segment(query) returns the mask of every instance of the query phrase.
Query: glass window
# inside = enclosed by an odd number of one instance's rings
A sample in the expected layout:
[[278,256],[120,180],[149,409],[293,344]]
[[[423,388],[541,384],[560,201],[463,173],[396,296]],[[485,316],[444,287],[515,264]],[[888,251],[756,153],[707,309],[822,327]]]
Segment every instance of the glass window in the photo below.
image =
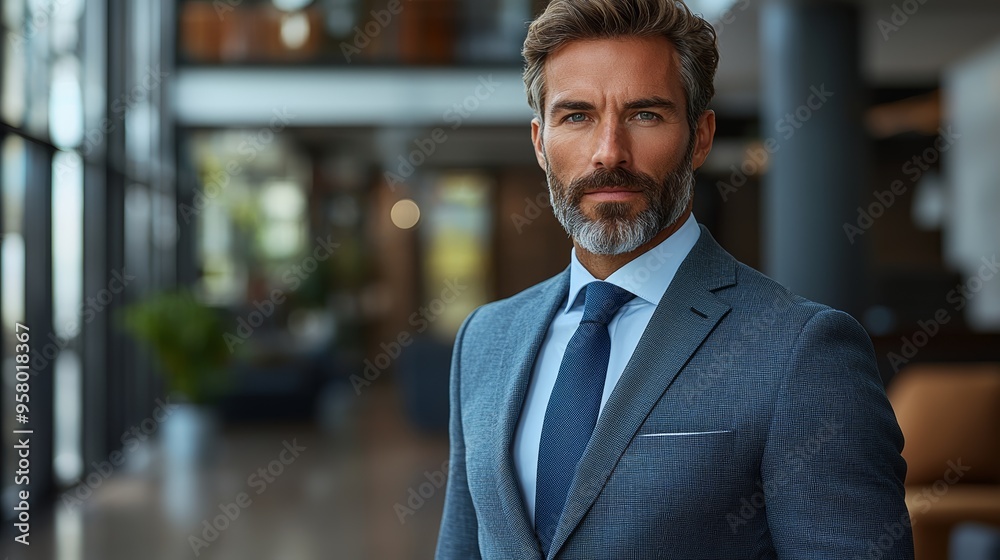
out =
[[5,413],[0,421],[3,431],[4,459],[2,484],[4,509],[9,512],[16,492],[21,486],[15,486],[13,474],[16,470],[16,458],[13,453],[5,452],[15,445],[13,430],[22,429],[16,422],[14,413],[16,374],[15,352],[17,343],[15,336],[15,324],[25,322],[25,247],[23,233],[25,194],[25,184],[27,173],[27,157],[26,142],[18,136],[5,136],[0,147],[2,161],[2,192],[3,201],[2,234],[0,241],[0,297],[2,297],[2,323],[0,329],[2,336],[2,376],[4,401],[2,408]]
[[73,152],[59,152],[53,160],[52,233],[53,308],[55,337],[66,342],[54,364],[54,472],[59,484],[70,484],[82,475],[82,373],[77,338],[87,317],[80,312],[83,308],[83,169],[81,157]]
[[288,265],[305,254],[311,242],[308,238],[307,193],[312,173],[310,163],[288,145],[285,138],[266,129],[259,131],[217,131],[195,135],[192,145],[200,180],[190,204],[182,204],[180,211],[182,223],[192,223],[197,233],[198,261],[202,271],[201,288],[205,300],[222,305],[239,304],[262,293],[268,293]]
[[72,148],[80,145],[84,136],[82,88],[80,82],[80,63],[76,57],[67,55],[60,58],[55,62],[52,68],[52,91],[49,99],[50,125],[49,135],[56,146],[62,148]]
[[19,34],[11,32],[4,32],[4,40],[7,47],[3,49],[3,71],[2,95],[0,99],[0,119],[9,124],[16,127],[23,127],[26,110],[26,61],[23,48],[19,46],[23,40]]
[[[64,484],[78,476],[81,469],[81,367],[77,339],[80,331],[83,278],[83,161],[76,151],[84,137],[83,69],[78,54],[85,0],[31,1],[3,1],[3,59],[0,110],[0,120],[15,130],[2,140],[3,237],[0,246],[2,269],[3,326],[4,396],[14,394],[5,387],[13,381],[13,368],[6,367],[14,354],[11,329],[17,321],[33,320],[44,325],[30,325],[33,368],[54,362],[53,403],[45,389],[31,395],[31,408],[36,414],[43,410],[54,410],[54,433],[36,433],[41,446],[52,451],[55,477]],[[48,242],[47,228],[51,228],[52,270],[47,271],[48,248],[35,243],[30,253],[25,255],[25,246],[42,239]],[[27,288],[52,285],[52,292],[26,303]],[[48,213],[33,205],[32,215],[26,216],[26,196],[32,201],[52,201]],[[3,426],[7,435],[11,432],[14,414],[4,414]],[[32,488],[46,491],[47,479],[32,479]],[[7,475],[10,463],[5,463],[3,481],[8,485],[14,478]],[[12,397],[2,403],[6,412],[14,402]],[[51,178],[52,193],[46,193]],[[36,277],[44,272],[52,277]],[[59,348],[57,356],[49,348]],[[52,316],[48,317],[50,297]],[[5,486],[5,493],[15,488]]]
[[[447,341],[456,334],[463,320],[477,307],[487,302],[491,273],[492,216],[491,209],[493,182],[489,175],[476,172],[446,172],[430,177],[431,190],[423,196],[428,217],[420,229],[426,258],[423,269],[425,292],[424,301],[432,302],[429,312],[433,315],[432,332]],[[455,302],[446,306],[440,304],[453,298]]]

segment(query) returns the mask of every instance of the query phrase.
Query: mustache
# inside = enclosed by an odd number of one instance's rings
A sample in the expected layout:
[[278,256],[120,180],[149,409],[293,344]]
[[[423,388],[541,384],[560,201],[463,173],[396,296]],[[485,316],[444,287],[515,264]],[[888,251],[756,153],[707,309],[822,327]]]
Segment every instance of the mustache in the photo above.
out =
[[627,169],[618,167],[613,169],[601,168],[588,175],[573,180],[567,187],[569,198],[575,202],[580,202],[585,191],[611,187],[637,189],[648,197],[657,192],[661,184],[651,176],[644,173],[634,172]]

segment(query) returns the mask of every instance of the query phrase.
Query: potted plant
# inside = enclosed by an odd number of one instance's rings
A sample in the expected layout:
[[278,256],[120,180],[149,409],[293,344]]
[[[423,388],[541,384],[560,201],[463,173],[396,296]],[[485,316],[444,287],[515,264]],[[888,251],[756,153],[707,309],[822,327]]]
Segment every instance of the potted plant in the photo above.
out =
[[165,463],[164,499],[168,514],[178,522],[198,516],[198,496],[206,490],[197,472],[211,460],[218,445],[219,421],[211,405],[221,396],[226,382],[229,353],[223,339],[223,323],[215,311],[200,302],[188,292],[180,290],[159,293],[125,308],[122,317],[123,326],[132,336],[150,348],[161,367],[168,390],[179,406],[167,417],[161,429],[161,445]]
[[223,339],[223,322],[214,310],[198,301],[188,291],[171,291],[158,293],[144,300],[131,305],[124,310],[123,323],[127,331],[150,348],[161,365],[169,391],[187,403],[198,406],[209,405],[220,397],[225,385],[227,366],[230,355]]

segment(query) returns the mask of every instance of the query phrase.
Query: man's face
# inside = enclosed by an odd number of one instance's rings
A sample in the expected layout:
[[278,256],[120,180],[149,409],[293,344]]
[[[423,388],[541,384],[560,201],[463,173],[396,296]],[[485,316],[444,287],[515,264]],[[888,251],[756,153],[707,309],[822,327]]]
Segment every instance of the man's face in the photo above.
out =
[[595,254],[619,254],[633,251],[689,212],[693,186],[693,170],[701,166],[711,147],[715,115],[708,111],[700,117],[697,134],[689,130],[686,118],[686,102],[676,50],[666,38],[639,38],[580,40],[568,43],[549,56],[545,66],[546,89],[543,126],[537,119],[532,122],[532,137],[540,167],[546,170],[554,212],[571,237],[583,248]]

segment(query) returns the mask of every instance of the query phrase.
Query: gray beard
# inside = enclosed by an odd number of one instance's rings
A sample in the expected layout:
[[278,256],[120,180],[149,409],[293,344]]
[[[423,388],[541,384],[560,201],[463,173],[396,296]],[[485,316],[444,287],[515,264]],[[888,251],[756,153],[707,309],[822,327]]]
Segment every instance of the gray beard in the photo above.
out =
[[597,219],[592,219],[584,215],[573,195],[555,176],[548,164],[546,171],[549,187],[550,201],[554,214],[569,236],[581,247],[591,253],[602,255],[618,255],[633,251],[651,240],[660,232],[680,219],[687,209],[693,197],[694,178],[689,155],[677,170],[669,174],[661,183],[659,192],[653,193],[644,188],[642,193],[647,199],[646,207],[634,217],[629,216],[629,204],[609,201],[596,206]]

